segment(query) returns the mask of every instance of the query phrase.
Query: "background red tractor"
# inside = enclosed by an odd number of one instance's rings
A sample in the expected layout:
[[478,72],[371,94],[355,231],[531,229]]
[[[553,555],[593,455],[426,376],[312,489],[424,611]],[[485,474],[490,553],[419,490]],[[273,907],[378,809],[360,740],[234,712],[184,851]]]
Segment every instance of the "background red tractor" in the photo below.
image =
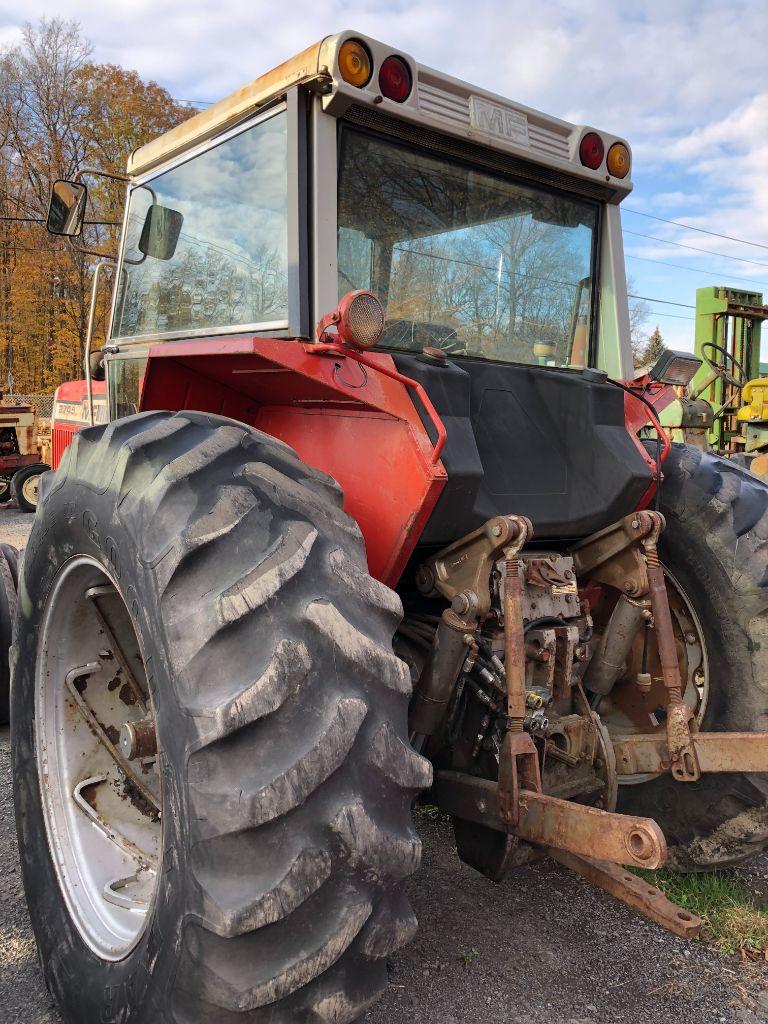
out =
[[[672,352],[633,386],[618,203],[630,192],[630,150],[622,138],[550,117],[433,71],[380,42],[347,32],[330,37],[133,154],[127,173],[127,207],[105,359],[110,422],[78,432],[44,489],[20,576],[11,697],[16,809],[27,898],[45,977],[66,1021],[353,1022],[386,985],[386,959],[416,927],[402,887],[421,857],[409,810],[420,791],[453,817],[459,856],[492,878],[547,852],[681,934],[694,934],[698,922],[622,867],[696,869],[742,861],[768,843],[766,700],[766,485],[743,469],[702,451],[669,444],[653,409],[667,388],[690,380],[699,360]],[[78,180],[55,184],[48,228],[75,238],[81,230],[88,192]]]

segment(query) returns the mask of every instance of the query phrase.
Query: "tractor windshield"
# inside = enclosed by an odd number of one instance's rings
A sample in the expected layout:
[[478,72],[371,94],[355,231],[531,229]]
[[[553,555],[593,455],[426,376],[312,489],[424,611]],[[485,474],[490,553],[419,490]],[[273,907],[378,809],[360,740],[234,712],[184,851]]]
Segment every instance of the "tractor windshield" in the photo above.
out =
[[385,303],[388,319],[384,347],[419,350],[428,344],[456,354],[513,362],[558,366],[588,365],[592,287],[599,208],[597,204],[521,182],[344,126],[340,141],[338,209],[338,285],[340,294],[359,288],[370,289]]

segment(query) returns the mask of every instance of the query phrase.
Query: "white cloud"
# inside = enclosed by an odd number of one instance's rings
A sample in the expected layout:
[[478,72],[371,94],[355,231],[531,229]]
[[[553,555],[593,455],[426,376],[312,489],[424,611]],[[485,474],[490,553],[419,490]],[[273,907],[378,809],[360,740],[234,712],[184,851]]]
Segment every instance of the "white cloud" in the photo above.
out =
[[[426,64],[551,113],[626,136],[633,149],[636,190],[627,207],[748,239],[768,241],[768,97],[765,52],[755,41],[768,37],[767,0],[552,0],[534,5],[527,0],[428,0],[406,3],[402,0],[325,0],[294,0],[283,8],[257,0],[164,0],[56,0],[56,16],[77,18],[95,46],[95,59],[121,63],[166,86],[176,98],[215,100],[279,63],[321,36],[349,27],[388,42]],[[764,278],[764,269],[707,257],[674,246],[627,238],[627,250],[644,257],[719,272],[717,280]],[[768,261],[768,252],[629,215],[625,225],[650,235],[720,252]],[[0,46],[13,40],[23,21],[51,13],[50,0],[5,0],[0,18]],[[695,286],[716,281],[656,266],[663,276],[649,279],[644,293],[691,302]],[[654,265],[635,262],[630,268],[643,285],[643,266],[651,273]],[[670,320],[670,332],[692,331],[692,325]]]

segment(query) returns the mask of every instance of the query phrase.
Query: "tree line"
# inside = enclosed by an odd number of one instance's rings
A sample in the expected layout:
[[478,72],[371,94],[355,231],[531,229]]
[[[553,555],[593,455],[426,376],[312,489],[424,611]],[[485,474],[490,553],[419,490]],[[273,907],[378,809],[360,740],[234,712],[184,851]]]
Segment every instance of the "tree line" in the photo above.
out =
[[[0,53],[0,390],[28,394],[50,391],[64,380],[81,377],[94,259],[80,248],[115,251],[124,198],[124,184],[89,178],[88,222],[78,246],[48,234],[44,224],[51,185],[58,178],[70,179],[82,167],[123,172],[129,152],[188,118],[196,111],[176,101],[155,82],[145,82],[135,71],[92,61],[92,48],[76,22],[44,18],[36,25],[26,24],[20,42]],[[97,341],[104,338],[108,319],[108,289],[104,289],[97,310]]]

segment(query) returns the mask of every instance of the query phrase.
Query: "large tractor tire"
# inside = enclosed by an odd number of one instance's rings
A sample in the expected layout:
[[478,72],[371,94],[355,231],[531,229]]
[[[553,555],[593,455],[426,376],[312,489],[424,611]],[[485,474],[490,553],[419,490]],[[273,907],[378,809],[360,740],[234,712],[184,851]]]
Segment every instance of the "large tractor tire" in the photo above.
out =
[[399,597],[368,575],[361,532],[343,511],[341,490],[329,477],[308,467],[284,443],[222,417],[186,412],[143,414],[85,430],[75,437],[41,503],[24,558],[13,658],[12,735],[16,812],[28,906],[47,984],[68,1024],[130,1018],[132,1024],[336,1024],[356,1020],[387,985],[386,956],[410,939],[416,926],[402,883],[419,866],[420,844],[411,824],[412,797],[431,782],[431,768],[407,743],[408,668],[393,653],[391,640],[402,613]]
[[[727,460],[686,445],[674,445],[665,463],[660,508],[668,521],[659,546],[660,558],[687,596],[699,620],[706,648],[708,684],[700,728],[709,731],[768,731],[768,485],[747,470]],[[726,773],[705,775],[698,783],[678,783],[665,775],[640,784],[620,786],[619,810],[653,817],[663,829],[670,846],[670,865],[681,870],[710,870],[737,864],[768,848],[768,776],[762,774]]]
[[17,598],[17,580],[18,550],[9,545],[3,544],[0,548],[0,725],[6,725],[9,721],[10,695],[10,667],[9,662],[13,625],[16,616]]

